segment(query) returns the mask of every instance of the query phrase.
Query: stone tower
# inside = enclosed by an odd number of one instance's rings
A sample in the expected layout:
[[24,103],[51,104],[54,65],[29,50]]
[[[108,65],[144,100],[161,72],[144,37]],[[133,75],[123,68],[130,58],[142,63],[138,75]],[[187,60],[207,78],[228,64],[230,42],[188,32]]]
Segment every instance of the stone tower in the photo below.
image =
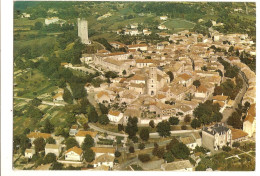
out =
[[157,69],[155,65],[151,65],[149,68],[149,76],[147,84],[147,88],[148,94],[152,96],[155,95],[156,95],[157,91]]
[[87,20],[78,18],[78,35],[81,39],[81,42],[84,44],[91,44],[91,42],[88,38],[88,24]]

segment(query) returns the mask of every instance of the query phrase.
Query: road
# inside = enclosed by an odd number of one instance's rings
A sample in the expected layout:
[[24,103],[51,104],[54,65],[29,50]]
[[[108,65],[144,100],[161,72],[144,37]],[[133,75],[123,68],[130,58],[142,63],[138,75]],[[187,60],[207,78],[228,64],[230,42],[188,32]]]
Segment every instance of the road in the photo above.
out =
[[123,163],[116,166],[115,166],[113,170],[122,170],[128,166],[138,161],[138,158],[136,157],[130,160],[128,160]]
[[[64,102],[56,102],[42,101],[41,105],[42,104],[53,106],[64,106],[67,104]],[[28,98],[16,97],[14,97],[14,99],[18,99],[23,100],[27,102],[31,101],[33,99]]]
[[246,79],[241,71],[239,73],[240,78],[243,80],[243,84],[242,88],[239,92],[234,101],[234,104],[232,108],[227,108],[223,111],[222,115],[223,113],[223,120],[222,118],[221,122],[226,123],[226,122],[228,118],[235,110],[238,106],[238,105],[242,100],[243,97],[246,92],[248,87],[245,79]]
[[124,134],[117,133],[106,130],[103,129],[96,126],[91,123],[88,124],[90,128],[100,132],[106,133],[110,135],[115,136],[128,137],[128,135]]

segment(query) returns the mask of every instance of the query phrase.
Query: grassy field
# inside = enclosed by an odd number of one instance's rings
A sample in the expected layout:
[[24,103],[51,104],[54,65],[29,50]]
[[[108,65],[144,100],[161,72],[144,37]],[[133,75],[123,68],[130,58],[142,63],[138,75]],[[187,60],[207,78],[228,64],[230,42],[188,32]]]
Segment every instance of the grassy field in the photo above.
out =
[[38,71],[38,70],[35,69],[31,71],[28,71],[25,73],[17,77],[14,77],[14,80],[17,84],[18,85],[14,88],[19,90],[21,90],[16,93],[18,93],[17,96],[27,98],[33,98],[46,93],[50,94],[51,92],[55,91],[58,87],[53,84],[55,83],[50,82],[43,74]]
[[171,20],[171,19],[164,23],[164,24],[167,28],[172,29],[174,28],[174,30],[181,30],[190,29],[194,27],[194,24],[191,22],[181,19],[175,19]]
[[34,20],[30,20],[27,18],[22,18],[18,19],[14,19],[14,28],[19,27],[23,26],[22,27],[28,26],[26,27],[31,26],[35,26],[33,25],[37,22],[41,22],[44,23],[44,18],[39,18]]

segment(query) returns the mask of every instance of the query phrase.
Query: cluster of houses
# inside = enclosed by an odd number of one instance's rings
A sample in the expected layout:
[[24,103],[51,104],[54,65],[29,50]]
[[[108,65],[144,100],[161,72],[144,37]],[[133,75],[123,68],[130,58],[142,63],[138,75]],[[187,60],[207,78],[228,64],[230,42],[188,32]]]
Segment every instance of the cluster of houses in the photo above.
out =
[[[66,145],[64,143],[64,137],[59,136],[55,136],[52,134],[37,132],[30,132],[27,136],[30,140],[32,147],[25,150],[25,158],[32,158],[35,153],[35,146],[33,141],[38,138],[42,138],[46,141],[47,139],[51,137],[55,140],[55,144],[46,144],[44,149],[45,155],[52,153],[56,155],[57,161],[64,164],[80,166],[82,165],[84,160],[83,155],[83,150],[79,147],[75,146],[71,148],[66,148]],[[96,170],[100,167],[107,167],[110,171],[114,165],[115,154],[116,148],[111,145],[103,145],[99,143],[99,140],[104,139],[102,135],[100,135],[96,132],[92,131],[86,131],[79,129],[78,125],[73,125],[71,128],[69,133],[71,137],[74,137],[80,146],[81,146],[85,139],[86,135],[90,135],[94,140],[95,146],[91,148],[95,154],[95,160],[91,163]],[[113,141],[116,139],[112,136],[105,137],[105,139],[109,139]]]
[[[148,28],[144,28],[142,31],[138,31],[138,23],[135,23],[131,24],[125,28],[119,29],[115,32],[119,35],[129,35],[133,36],[140,35],[151,35],[152,33]],[[158,25],[158,29],[162,30],[166,30],[168,29],[163,23],[169,18],[166,16],[162,16],[161,15],[160,20],[164,21],[164,22]]]
[[[185,115],[192,114],[193,109],[197,107],[199,103],[203,103],[208,99],[213,99],[214,103],[218,103],[221,107],[220,112],[223,112],[225,108],[232,107],[234,102],[227,97],[222,95],[212,97],[215,86],[219,86],[222,81],[219,71],[225,73],[224,66],[218,62],[217,58],[220,56],[228,60],[224,54],[220,52],[215,53],[211,46],[223,49],[227,51],[232,46],[239,47],[243,46],[244,51],[251,47],[252,43],[246,34],[235,34],[221,35],[215,31],[211,31],[212,37],[204,36],[193,32],[183,31],[176,34],[172,34],[169,38],[172,43],[165,41],[154,45],[142,43],[133,45],[125,45],[119,42],[109,42],[114,48],[125,48],[127,52],[120,52],[112,53],[106,50],[98,51],[98,53],[81,59],[82,61],[105,71],[116,71],[121,76],[110,80],[112,83],[102,83],[100,87],[96,88],[87,83],[85,87],[87,91],[94,91],[96,94],[95,98],[97,102],[111,104],[115,103],[126,104],[127,108],[123,111],[119,111],[115,109],[108,115],[113,122],[118,123],[125,123],[127,119],[132,113],[140,119],[138,123],[147,124],[151,118],[157,123],[164,119],[168,119],[171,116],[178,116],[181,121]],[[255,102],[255,96],[254,91],[249,90],[255,90],[255,78],[248,81],[250,86],[243,101],[252,98]],[[241,68],[241,71],[245,73],[248,78],[253,73],[245,64],[246,68]],[[193,85],[194,80],[199,80],[201,84],[197,87]],[[223,44],[227,39],[230,43]],[[242,64],[236,60],[235,64]],[[136,28],[137,24],[131,27]]]

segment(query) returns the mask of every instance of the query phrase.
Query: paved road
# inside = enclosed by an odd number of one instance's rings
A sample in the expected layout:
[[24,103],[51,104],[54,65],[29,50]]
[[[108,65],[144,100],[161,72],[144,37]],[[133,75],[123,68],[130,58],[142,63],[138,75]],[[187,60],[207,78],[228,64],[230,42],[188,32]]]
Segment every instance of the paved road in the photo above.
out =
[[[61,102],[56,102],[42,101],[42,104],[54,106],[64,106],[67,104],[64,102],[65,103]],[[18,99],[23,100],[27,102],[31,101],[33,99],[28,98],[16,97],[14,97],[14,99]]]

